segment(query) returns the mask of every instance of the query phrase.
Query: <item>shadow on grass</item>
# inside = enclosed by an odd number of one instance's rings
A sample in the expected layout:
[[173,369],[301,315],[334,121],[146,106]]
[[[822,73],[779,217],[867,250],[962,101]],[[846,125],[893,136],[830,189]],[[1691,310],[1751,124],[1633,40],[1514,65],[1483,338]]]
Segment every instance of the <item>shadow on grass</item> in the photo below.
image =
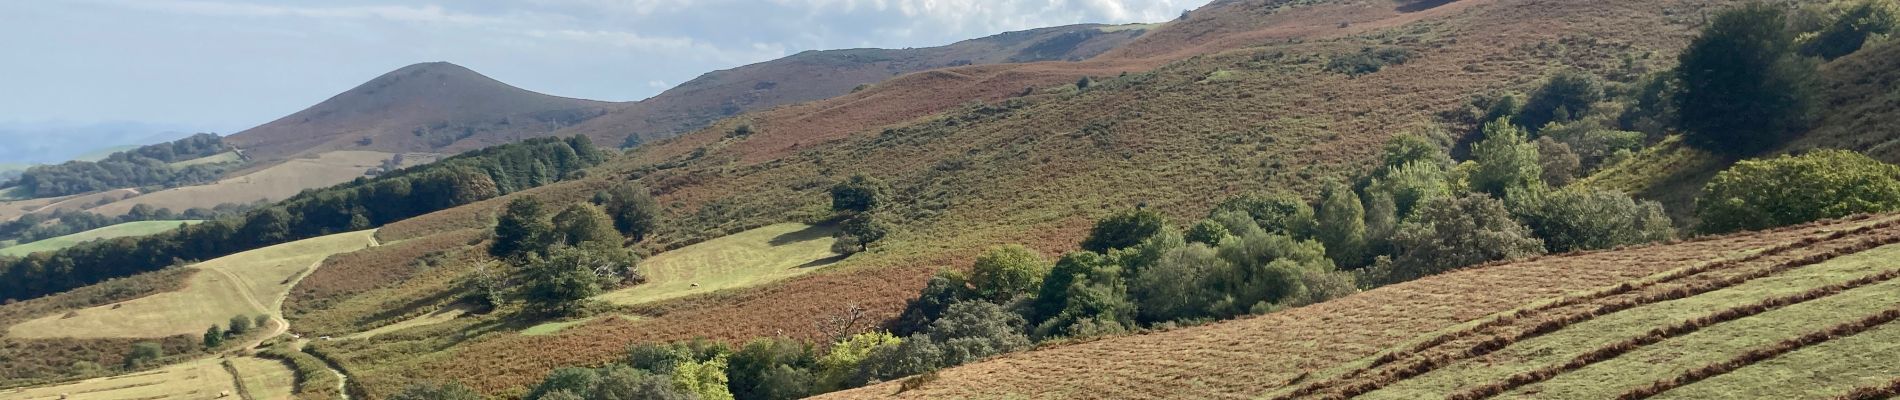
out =
[[820,239],[831,237],[837,230],[831,225],[813,225],[797,231],[781,234],[771,239],[768,243],[772,246],[780,246]]
[[812,261],[793,267],[792,269],[814,268],[821,267],[836,263],[843,260],[849,256],[841,254]]
[[1402,13],[1409,13],[1427,10],[1458,1],[1456,0],[1414,0],[1402,4],[1395,10]]

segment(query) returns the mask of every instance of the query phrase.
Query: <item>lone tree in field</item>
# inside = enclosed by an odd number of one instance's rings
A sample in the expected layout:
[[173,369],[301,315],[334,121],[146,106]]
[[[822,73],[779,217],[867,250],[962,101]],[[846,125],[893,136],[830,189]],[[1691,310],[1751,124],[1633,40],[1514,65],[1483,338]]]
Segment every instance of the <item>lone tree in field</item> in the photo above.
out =
[[1900,166],[1883,163],[1856,152],[1840,150],[1824,150],[1800,156],[1783,156],[1771,159],[1743,161],[1719,173],[1705,187],[1696,205],[1703,232],[1716,233],[1770,228],[1856,214],[1900,210]]
[[208,329],[203,335],[202,340],[203,346],[208,349],[219,347],[223,344],[225,332],[217,325],[213,324]]
[[881,181],[864,175],[858,174],[834,185],[830,190],[832,198],[832,209],[837,212],[846,213],[861,213],[873,211],[880,205],[886,192],[888,192],[888,186]]
[[1681,87],[1675,98],[1680,120],[1688,142],[1696,147],[1733,155],[1749,155],[1772,149],[1806,127],[1814,100],[1812,86],[1813,66],[1794,56],[1792,34],[1787,31],[1785,13],[1777,7],[1758,2],[1720,12],[1680,56],[1677,72]]
[[534,197],[524,196],[508,203],[494,230],[494,242],[490,249],[490,253],[498,257],[508,258],[530,252],[542,252],[552,241],[552,226],[544,220],[545,211],[541,202]]

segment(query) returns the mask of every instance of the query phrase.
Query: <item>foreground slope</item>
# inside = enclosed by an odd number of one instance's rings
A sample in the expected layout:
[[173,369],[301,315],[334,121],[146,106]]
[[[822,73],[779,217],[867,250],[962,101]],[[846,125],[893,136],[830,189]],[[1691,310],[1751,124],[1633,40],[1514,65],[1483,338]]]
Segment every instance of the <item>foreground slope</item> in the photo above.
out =
[[[1620,334],[1593,336],[1589,340],[1611,341],[1731,306],[1747,306],[1761,297],[1791,294],[1875,272],[1891,279],[1900,265],[1868,262],[1890,257],[1900,241],[1900,217],[1885,216],[1818,224],[1687,242],[1480,266],[1385,287],[1312,306],[1204,326],[1051,347],[944,370],[918,388],[900,392],[900,381],[830,395],[825,398],[1004,398],[1022,395],[1033,398],[1095,397],[1114,398],[1295,398],[1368,395],[1375,398],[1439,398],[1499,380],[1511,372],[1510,362],[1544,366],[1509,354],[1517,350],[1559,360],[1576,354],[1537,346],[1531,337],[1556,338],[1627,314],[1650,314],[1639,324],[1622,327]],[[1639,376],[1578,376],[1574,383],[1614,390],[1606,381],[1634,387],[1696,366],[1710,355],[1687,358],[1678,347],[1674,364],[1655,357],[1629,358],[1630,362],[1662,364]],[[1783,339],[1826,324],[1744,332],[1734,338]],[[1450,379],[1445,371],[1425,373],[1449,365],[1489,371],[1494,375],[1483,379]],[[1672,302],[1700,301],[1704,295],[1722,299],[1706,307],[1689,307],[1672,314],[1644,307],[1673,307]],[[1750,284],[1769,285],[1788,276],[1795,281],[1741,295],[1718,291]],[[1558,398],[1605,398],[1618,390],[1588,394],[1545,393]],[[1889,296],[1860,304],[1874,310],[1900,305]],[[1852,385],[1840,382],[1816,390],[1844,392]],[[1761,316],[1801,322],[1801,313]],[[1532,387],[1504,397],[1525,397],[1541,393]],[[1413,384],[1436,378],[1437,390]],[[1861,317],[1863,312],[1840,312],[1841,316]]]

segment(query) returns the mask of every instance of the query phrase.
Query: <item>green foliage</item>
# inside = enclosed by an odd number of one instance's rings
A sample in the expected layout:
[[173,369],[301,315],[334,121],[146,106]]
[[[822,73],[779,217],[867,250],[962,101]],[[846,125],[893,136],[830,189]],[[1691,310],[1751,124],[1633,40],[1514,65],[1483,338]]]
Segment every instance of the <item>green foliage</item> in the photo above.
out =
[[1318,224],[1315,236],[1324,245],[1328,255],[1337,265],[1352,266],[1361,266],[1366,258],[1366,237],[1365,210],[1358,195],[1350,187],[1338,182],[1330,182],[1324,189],[1321,196],[1321,204],[1318,215]]
[[854,215],[844,221],[841,227],[841,237],[847,237],[857,244],[861,250],[871,244],[881,240],[888,234],[889,228],[881,219],[879,213],[869,212]]
[[219,347],[223,344],[225,337],[224,331],[218,326],[214,324],[209,327],[202,337],[202,343],[205,348],[212,349]]
[[1399,255],[1385,268],[1375,268],[1367,274],[1378,283],[1400,282],[1457,268],[1495,260],[1510,259],[1544,253],[1544,245],[1527,227],[1514,220],[1501,202],[1480,194],[1469,194],[1462,197],[1439,199],[1427,203],[1402,223],[1393,240]]
[[975,260],[970,278],[970,283],[976,297],[994,302],[1006,302],[1018,296],[1031,293],[1040,287],[1042,281],[1049,272],[1050,266],[1034,251],[1020,245],[1006,245],[989,250]]
[[[1309,275],[1314,281],[1312,286],[1322,286],[1321,280],[1337,280],[1341,278],[1327,254],[1327,249],[1317,241],[1301,241],[1282,234],[1270,233],[1256,227],[1242,225],[1229,228],[1241,233],[1222,241],[1217,248],[1198,243],[1158,242],[1143,245],[1161,253],[1152,263],[1135,270],[1128,291],[1137,307],[1139,320],[1147,323],[1229,317],[1252,313],[1261,313],[1292,304],[1292,300],[1319,301],[1306,296]],[[1330,289],[1315,296],[1332,296],[1341,293]],[[1236,224],[1250,224],[1246,220]]]
[[1578,158],[1579,173],[1586,173],[1602,166],[1615,154],[1620,151],[1638,151],[1644,146],[1645,134],[1641,132],[1623,131],[1602,128],[1598,121],[1582,120],[1547,126],[1540,132],[1540,154],[1545,146],[1541,142],[1545,137],[1565,145]]
[[1538,138],[1534,143],[1538,151],[1540,167],[1542,171],[1541,181],[1552,187],[1561,187],[1575,180],[1582,168],[1580,156],[1574,152],[1568,144],[1556,140],[1548,136]]
[[1138,318],[1145,322],[1161,322],[1203,317],[1207,315],[1210,305],[1219,300],[1217,292],[1201,289],[1214,275],[1233,268],[1220,258],[1214,249],[1203,244],[1195,243],[1171,249],[1152,265],[1138,270],[1130,284],[1130,291],[1138,307]]
[[[1228,199],[1215,207],[1210,216],[1227,211],[1238,211],[1250,216],[1258,227],[1269,232],[1277,232],[1297,237],[1310,237],[1315,222],[1313,209],[1300,197],[1291,193],[1281,191],[1268,194],[1248,194]],[[1234,230],[1234,234],[1242,234],[1238,230]]]
[[1388,66],[1403,64],[1411,58],[1412,53],[1409,49],[1397,47],[1366,47],[1357,52],[1333,57],[1323,68],[1328,71],[1345,74],[1354,77],[1375,73]]
[[885,183],[874,178],[860,174],[852,176],[846,180],[836,184],[829,190],[832,197],[832,210],[839,212],[859,213],[873,211],[879,206],[889,189]]
[[1581,189],[1568,189],[1532,195],[1525,199],[1512,199],[1523,204],[1513,204],[1512,209],[1536,236],[1543,239],[1548,250],[1554,253],[1608,248],[1667,240],[1674,236],[1673,225],[1660,204],[1653,201],[1639,201],[1619,192]]
[[235,336],[243,335],[249,333],[253,327],[251,318],[241,315],[230,317],[228,324],[228,333]]
[[554,235],[554,227],[545,220],[546,211],[544,205],[538,198],[531,196],[522,196],[512,200],[507,204],[494,229],[494,241],[489,250],[492,255],[504,258],[511,258],[531,253],[541,253],[558,240]]
[[1476,167],[1469,178],[1471,189],[1501,197],[1511,190],[1525,190],[1542,186],[1542,170],[1536,145],[1529,142],[1524,130],[1506,121],[1500,120],[1487,123],[1483,129],[1484,139],[1474,144],[1471,151]]
[[1701,221],[1700,229],[1711,233],[1763,229],[1855,214],[1900,210],[1900,167],[1874,160],[1862,154],[1843,150],[1823,150],[1799,156],[1783,156],[1770,159],[1742,161],[1716,175],[1704,188],[1697,204],[1697,214]]
[[561,238],[558,242],[571,246],[579,247],[585,244],[618,247],[625,240],[614,227],[613,220],[601,209],[591,204],[577,203],[569,206],[555,216],[552,221],[553,234]]
[[733,400],[734,396],[728,388],[728,378],[726,374],[728,356],[722,354],[706,360],[686,362],[681,363],[674,368],[671,375],[676,386],[696,395],[702,400]]
[[[1675,101],[1681,87],[1676,74],[1671,72],[1664,72],[1650,75],[1641,81],[1630,104],[1618,117],[1618,123],[1622,129],[1641,132],[1647,135],[1659,137],[1675,126],[1679,119],[1679,115]],[[1587,156],[1588,150],[1580,150]]]
[[901,343],[901,339],[887,332],[880,331],[854,335],[833,345],[828,353],[817,360],[817,392],[827,392],[860,386],[868,383],[868,378],[859,372],[863,363],[874,352],[896,347]]
[[623,183],[614,187],[597,193],[595,197],[595,203],[601,206],[612,218],[614,227],[627,237],[636,242],[640,241],[657,228],[656,222],[663,211],[656,201],[646,189],[629,183]]
[[1522,108],[1515,116],[1514,123],[1518,126],[1539,129],[1550,123],[1570,121],[1582,116],[1597,102],[1603,98],[1603,85],[1598,77],[1586,71],[1573,68],[1565,68],[1548,78],[1542,86],[1531,94]]
[[602,292],[603,281],[612,276],[637,276],[634,265],[636,261],[631,253],[616,248],[610,249],[555,246],[545,258],[537,254],[530,253],[517,260],[525,281],[520,292],[522,299],[531,310],[555,314],[570,315],[582,309],[587,299]]
[[1418,162],[1422,162],[1439,166],[1447,165],[1452,162],[1445,150],[1439,145],[1430,139],[1422,135],[1410,133],[1404,133],[1392,137],[1386,144],[1382,153],[1383,167],[1388,168],[1393,168]]
[[163,348],[160,344],[153,342],[137,342],[132,345],[128,353],[124,358],[123,365],[124,369],[141,369],[149,366],[165,355]]
[[1699,148],[1735,155],[1756,154],[1779,145],[1806,127],[1814,102],[1813,65],[1799,59],[1793,52],[1792,35],[1787,31],[1784,12],[1778,7],[1762,3],[1750,3],[1718,13],[1713,20],[1680,56],[1677,71],[1682,87],[1675,98],[1687,142]]
[[982,359],[989,356],[1027,349],[1031,344],[1027,336],[1023,333],[1026,322],[1021,316],[993,303],[982,301],[965,301],[952,304],[941,318],[933,322],[926,333],[930,341],[941,347],[943,356],[942,361],[944,366],[953,366]]
[[410,385],[388,399],[393,400],[481,400],[482,396],[470,388],[459,383],[447,383],[438,385],[425,383],[419,383]]
[[1190,227],[1184,234],[1184,239],[1192,243],[1200,243],[1210,245],[1217,245],[1223,240],[1232,234],[1225,226],[1218,222],[1211,219],[1205,219]]
[[1433,199],[1449,197],[1452,190],[1446,171],[1441,165],[1424,162],[1413,162],[1386,169],[1382,177],[1374,179],[1368,186],[1368,196],[1373,192],[1381,192],[1391,200],[1395,217],[1402,218],[1418,206]]
[[1815,23],[1820,24],[1811,31],[1805,30],[1798,41],[1798,54],[1832,60],[1859,51],[1871,38],[1892,33],[1897,23],[1895,2],[1888,0],[1860,0],[1844,7],[1831,4],[1811,4],[1801,11],[1820,14],[1810,18],[1821,19]]
[[815,376],[809,371],[816,366],[816,355],[810,345],[799,341],[781,338],[761,338],[748,343],[729,357],[726,372],[729,382],[729,390],[735,399],[797,399],[811,395],[815,382]]
[[1090,252],[1084,251],[1064,255],[1044,280],[1032,306],[1029,322],[1034,326],[1033,335],[1038,338],[1061,337],[1087,337],[1120,332],[1134,326],[1134,304],[1128,300],[1127,289],[1121,266],[1113,258]]
[[969,280],[963,274],[953,271],[941,271],[928,280],[919,297],[908,302],[905,308],[891,325],[891,330],[901,336],[924,331],[932,321],[938,320],[951,304],[976,296],[969,287]]
[[190,160],[215,155],[230,150],[216,134],[201,133],[177,141],[146,146],[130,151],[114,153],[97,162],[72,161],[61,164],[35,166],[23,171],[14,186],[19,186],[36,197],[51,197],[124,188],[155,186],[175,187],[212,181],[219,178],[231,165],[227,163],[218,163],[173,167],[170,163]]
[[1165,219],[1159,214],[1150,210],[1136,209],[1117,213],[1097,222],[1086,239],[1080,245],[1085,250],[1101,253],[1105,253],[1111,250],[1129,247],[1141,242],[1162,229]]

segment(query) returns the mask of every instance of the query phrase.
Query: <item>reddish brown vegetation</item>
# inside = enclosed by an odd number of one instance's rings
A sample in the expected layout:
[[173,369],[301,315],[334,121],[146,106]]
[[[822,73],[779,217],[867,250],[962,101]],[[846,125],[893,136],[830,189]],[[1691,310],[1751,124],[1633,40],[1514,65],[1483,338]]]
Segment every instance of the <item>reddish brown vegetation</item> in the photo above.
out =
[[[134,342],[151,341],[161,343],[168,355],[194,355],[202,351],[199,338],[188,336],[175,336],[159,339],[21,339],[0,336],[0,387],[12,387],[74,378],[73,362],[86,361],[109,367],[118,366]],[[127,301],[153,294],[182,289],[184,284],[197,269],[173,268],[150,273],[112,280],[51,296],[0,306],[0,327],[7,327],[26,320],[79,309]]]
[[487,233],[481,230],[465,230],[394,243],[336,255],[325,260],[320,268],[304,279],[291,291],[284,304],[285,316],[301,329],[308,331],[329,332],[334,330],[369,329],[363,326],[327,326],[336,322],[359,323],[363,321],[316,321],[305,317],[320,312],[359,294],[381,288],[388,288],[400,285],[419,274],[443,265],[468,265],[476,262],[472,253],[456,251],[481,242]]

